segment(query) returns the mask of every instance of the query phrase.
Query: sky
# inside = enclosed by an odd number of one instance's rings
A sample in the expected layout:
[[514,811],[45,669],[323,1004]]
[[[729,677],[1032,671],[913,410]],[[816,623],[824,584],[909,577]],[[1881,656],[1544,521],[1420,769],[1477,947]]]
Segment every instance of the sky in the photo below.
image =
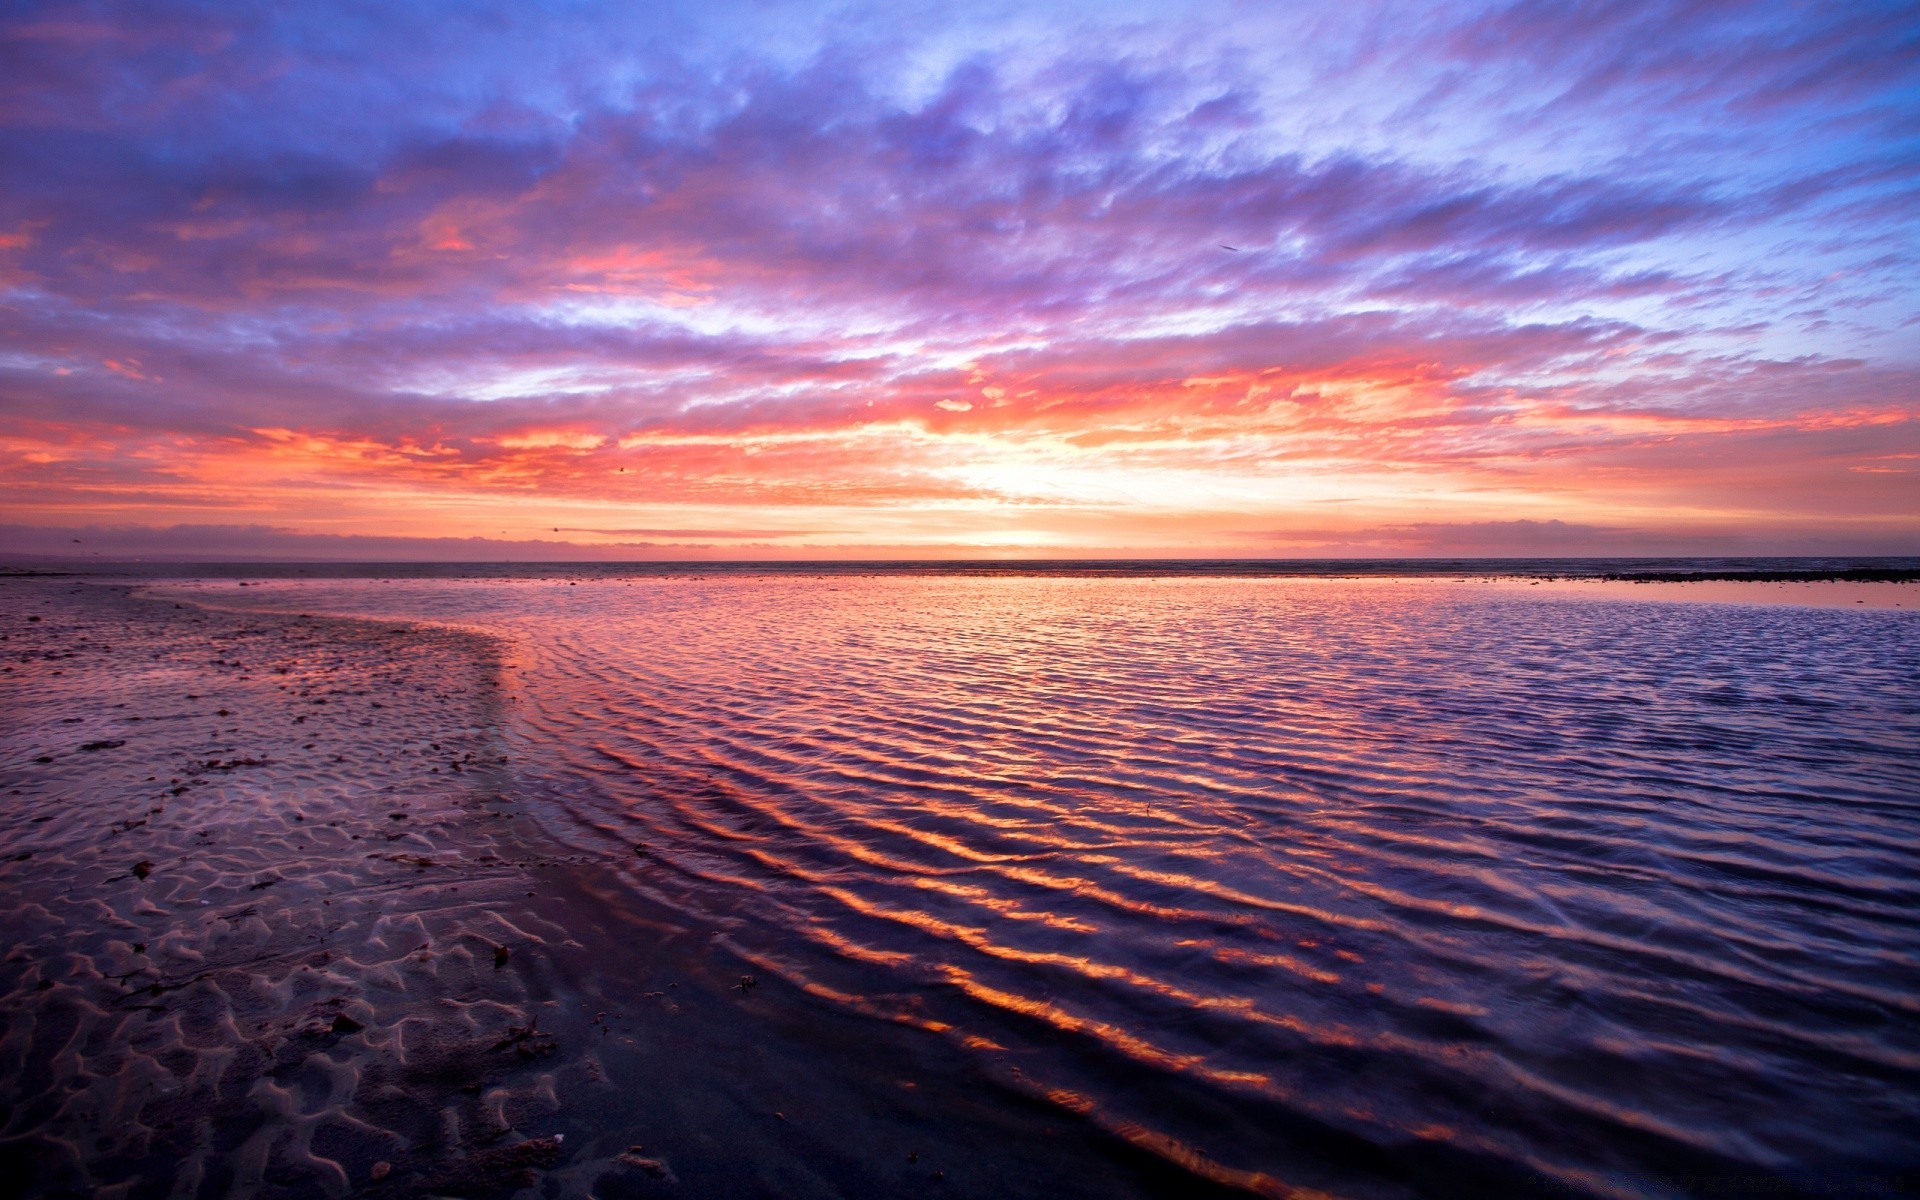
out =
[[1920,553],[1920,7],[1910,3],[1214,3],[512,3],[14,3],[0,13],[0,553],[483,558]]

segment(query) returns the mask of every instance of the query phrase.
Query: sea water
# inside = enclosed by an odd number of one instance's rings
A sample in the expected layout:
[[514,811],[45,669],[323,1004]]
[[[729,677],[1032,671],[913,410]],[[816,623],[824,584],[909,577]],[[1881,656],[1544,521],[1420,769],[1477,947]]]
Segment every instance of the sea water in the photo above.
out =
[[1276,1194],[1296,1185],[1356,1196],[1563,1187],[1577,1194],[1691,1194],[1713,1179],[1893,1191],[1920,1138],[1920,621],[1911,610],[1706,603],[1451,580],[897,574],[678,574],[666,570],[478,577],[168,585],[206,601],[455,624],[506,640],[515,782],[568,844],[633,854],[627,902],[710,928],[759,977],[789,983],[824,1013],[872,1023],[879,1066],[822,1056],[819,1072],[907,1073],[959,1057],[969,1071],[1206,1178]]

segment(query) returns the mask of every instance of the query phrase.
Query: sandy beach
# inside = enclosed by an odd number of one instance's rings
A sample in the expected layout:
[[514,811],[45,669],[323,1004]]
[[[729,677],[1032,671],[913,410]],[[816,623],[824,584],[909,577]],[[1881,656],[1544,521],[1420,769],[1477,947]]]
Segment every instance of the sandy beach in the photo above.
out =
[[8,580],[6,738],[4,1040],[0,1048],[3,1168],[36,1194],[339,1194],[366,1189],[444,1188],[470,1195],[511,1190],[563,1158],[553,1125],[561,1095],[592,1088],[595,1066],[580,1033],[593,1015],[556,1011],[555,949],[569,945],[569,897],[554,894],[555,871],[503,790],[503,759],[491,733],[497,699],[493,646],[466,636],[321,621],[242,619],[127,598],[124,591]]

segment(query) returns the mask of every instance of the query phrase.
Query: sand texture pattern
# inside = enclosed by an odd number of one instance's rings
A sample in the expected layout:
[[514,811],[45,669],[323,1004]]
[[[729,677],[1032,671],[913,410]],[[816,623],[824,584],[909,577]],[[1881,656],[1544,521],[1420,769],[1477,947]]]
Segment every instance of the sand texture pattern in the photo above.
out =
[[334,621],[267,620],[188,610],[106,589],[7,581],[4,705],[5,958],[0,967],[0,1176],[35,1196],[341,1195],[370,1191],[501,1194],[525,1185],[564,1153],[548,1130],[562,1091],[592,1086],[591,1057],[557,1050],[550,951],[569,935],[537,910],[539,851],[502,788],[495,647],[475,635]]

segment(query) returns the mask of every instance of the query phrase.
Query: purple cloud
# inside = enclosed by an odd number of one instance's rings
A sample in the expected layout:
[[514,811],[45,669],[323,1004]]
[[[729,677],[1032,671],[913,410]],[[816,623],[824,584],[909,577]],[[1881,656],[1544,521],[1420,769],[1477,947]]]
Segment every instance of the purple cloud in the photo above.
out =
[[[1255,462],[1350,462],[1352,473],[1476,469],[1490,489],[1545,455],[1600,484],[1627,453],[1638,472],[1675,471],[1667,496],[1715,492],[1718,466],[1680,466],[1673,444],[1758,447],[1766,470],[1796,472],[1831,455],[1846,479],[1795,493],[1834,520],[1895,520],[1872,475],[1898,471],[1915,412],[1912,131],[1914,20],[1910,7],[1439,5],[1415,14],[1333,5],[1221,23],[1207,13],[1036,14],[1016,47],[981,10],[928,6],[913,33],[880,9],[559,9],[404,3],[369,11],[48,3],[14,9],[0,27],[0,408],[8,506],[37,515],[235,505],[252,515],[306,512],[326,487],[539,495],[657,505],[1029,503],[983,455],[1028,462],[1062,447],[1168,473]],[[635,518],[564,518],[574,530],[729,530],[657,511]],[[300,472],[300,500],[258,482],[241,501],[221,478]],[[737,536],[777,527],[746,513]]]

